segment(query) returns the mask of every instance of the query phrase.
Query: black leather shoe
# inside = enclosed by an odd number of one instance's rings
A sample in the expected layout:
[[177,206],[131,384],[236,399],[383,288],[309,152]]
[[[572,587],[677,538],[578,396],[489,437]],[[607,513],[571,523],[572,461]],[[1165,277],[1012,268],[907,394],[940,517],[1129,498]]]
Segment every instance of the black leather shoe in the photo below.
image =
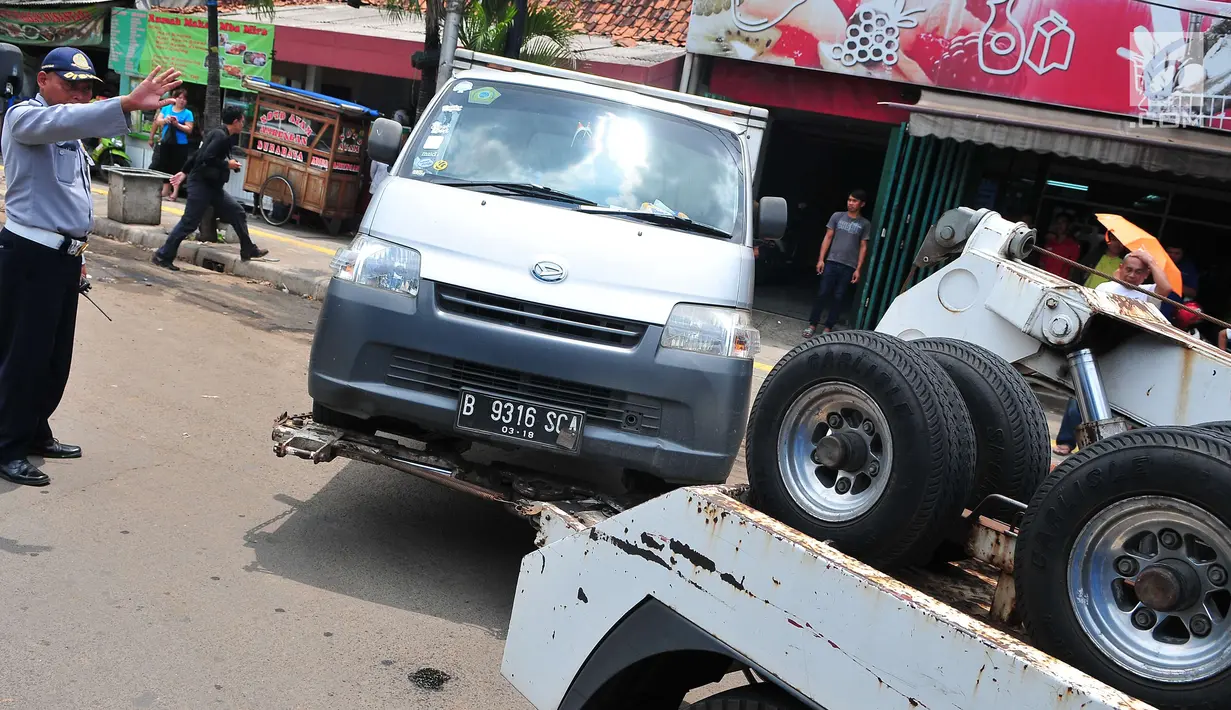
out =
[[81,458],[82,454],[82,449],[77,446],[64,444],[53,438],[52,440],[41,445],[33,447],[30,452],[31,455],[38,456],[49,459],[72,459]]
[[0,476],[16,484],[35,486],[47,486],[50,482],[49,477],[24,459],[0,464]]

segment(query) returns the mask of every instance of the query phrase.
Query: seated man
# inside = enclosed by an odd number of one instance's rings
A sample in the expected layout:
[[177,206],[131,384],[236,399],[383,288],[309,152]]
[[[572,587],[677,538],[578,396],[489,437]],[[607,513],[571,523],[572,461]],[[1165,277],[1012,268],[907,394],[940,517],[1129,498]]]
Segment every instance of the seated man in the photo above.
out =
[[[1152,293],[1171,294],[1172,288],[1163,268],[1147,251],[1140,249],[1125,256],[1115,276],[1126,283],[1141,287]],[[1077,447],[1077,426],[1082,422],[1076,400],[1070,400],[1058,434],[1053,452],[1058,455],[1067,456]],[[1098,285],[1095,290],[1100,292],[1111,293],[1138,301],[1160,303],[1146,294],[1112,281],[1108,281]],[[1153,277],[1154,283],[1142,287],[1149,275]]]

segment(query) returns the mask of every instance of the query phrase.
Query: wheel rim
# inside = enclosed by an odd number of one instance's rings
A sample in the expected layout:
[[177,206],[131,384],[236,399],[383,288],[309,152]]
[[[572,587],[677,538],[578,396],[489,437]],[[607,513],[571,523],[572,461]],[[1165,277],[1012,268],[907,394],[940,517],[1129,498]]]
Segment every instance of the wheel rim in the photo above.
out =
[[887,486],[892,464],[892,437],[884,414],[873,398],[863,390],[847,383],[829,382],[812,387],[796,399],[784,417],[778,440],[779,466],[787,491],[796,503],[810,515],[826,522],[846,522],[863,516],[877,504]]
[[[294,207],[295,200],[294,189],[289,180],[282,176],[273,176],[267,180],[258,198],[258,208],[263,219],[272,226],[279,226],[289,220]],[[280,208],[284,210],[281,218],[275,218]],[[268,198],[270,202],[270,208],[266,209],[265,202]]]
[[1228,575],[1231,571],[1231,528],[1198,505],[1170,497],[1150,496],[1123,500],[1098,512],[1083,528],[1069,558],[1068,597],[1087,636],[1109,658],[1132,673],[1151,680],[1176,683],[1198,682],[1231,667],[1231,591],[1228,587]]

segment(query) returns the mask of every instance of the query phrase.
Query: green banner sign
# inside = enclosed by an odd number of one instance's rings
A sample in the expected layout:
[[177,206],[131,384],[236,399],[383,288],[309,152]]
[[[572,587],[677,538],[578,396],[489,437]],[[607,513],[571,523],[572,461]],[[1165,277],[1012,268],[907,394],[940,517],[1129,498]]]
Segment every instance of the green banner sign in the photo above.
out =
[[110,48],[109,65],[112,70],[127,76],[135,76],[141,73],[140,64],[143,52],[146,46],[146,34],[148,11],[114,8],[111,12]]
[[[145,48],[141,55],[139,74],[147,74],[154,65],[181,70],[183,81],[206,85],[207,24],[204,16],[184,15],[150,12],[148,17],[145,35]],[[271,80],[275,26],[267,24],[234,22],[220,17],[219,27],[221,88],[242,90],[242,79],[247,76]]]
[[110,9],[107,5],[52,9],[26,9],[9,6],[0,8],[0,40],[18,44],[56,46],[100,46],[106,43],[105,22]]

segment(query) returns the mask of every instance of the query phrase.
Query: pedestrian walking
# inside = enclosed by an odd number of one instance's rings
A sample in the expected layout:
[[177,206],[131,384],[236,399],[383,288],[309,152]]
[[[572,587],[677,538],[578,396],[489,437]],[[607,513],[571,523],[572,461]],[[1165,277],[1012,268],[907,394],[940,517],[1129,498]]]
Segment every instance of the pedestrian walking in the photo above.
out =
[[245,211],[224,188],[229,178],[228,171],[239,171],[240,163],[230,157],[234,139],[243,131],[244,115],[238,107],[228,107],[222,111],[223,126],[211,130],[196,153],[189,158],[181,171],[172,177],[172,184],[177,186],[186,180],[189,192],[182,217],[170,233],[164,245],[154,252],[152,263],[173,271],[180,270],[174,263],[180,245],[185,238],[198,228],[208,207],[212,205],[219,219],[233,227],[241,242],[241,259],[245,261],[265,256],[269,250],[258,248],[250,238]]
[[868,198],[863,190],[855,189],[848,195],[846,212],[834,212],[827,225],[827,230],[821,249],[815,272],[821,276],[818,292],[809,319],[809,325],[804,332],[804,337],[809,338],[814,335],[819,324],[822,311],[828,308],[828,312],[824,332],[832,331],[845,308],[847,293],[851,286],[858,283],[866,256],[871,233],[871,222],[862,216],[862,210]]
[[49,420],[60,403],[70,373],[78,298],[86,280],[82,257],[94,216],[86,152],[80,140],[91,137],[121,135],[130,131],[130,112],[156,110],[171,102],[160,97],[180,85],[180,72],[157,67],[128,95],[91,103],[95,82],[101,82],[89,57],[75,48],[60,47],[46,54],[37,77],[38,94],[7,109],[0,141],[7,185],[5,196],[6,223],[0,234],[0,476],[17,484],[46,486],[51,480],[27,459],[32,455],[48,458],[80,458],[81,448],[61,443],[53,436]]

